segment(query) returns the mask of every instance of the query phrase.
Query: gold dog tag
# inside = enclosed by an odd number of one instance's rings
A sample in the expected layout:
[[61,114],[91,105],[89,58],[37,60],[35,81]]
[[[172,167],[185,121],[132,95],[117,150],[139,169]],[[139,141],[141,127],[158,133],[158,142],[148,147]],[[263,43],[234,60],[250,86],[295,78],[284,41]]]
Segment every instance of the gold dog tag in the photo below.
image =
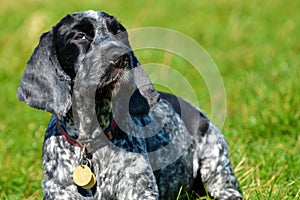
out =
[[83,188],[84,189],[90,189],[94,186],[96,182],[96,178],[94,174],[92,172],[90,168],[86,165],[81,165],[77,167],[76,167],[73,173],[73,179],[76,185],[77,185]]

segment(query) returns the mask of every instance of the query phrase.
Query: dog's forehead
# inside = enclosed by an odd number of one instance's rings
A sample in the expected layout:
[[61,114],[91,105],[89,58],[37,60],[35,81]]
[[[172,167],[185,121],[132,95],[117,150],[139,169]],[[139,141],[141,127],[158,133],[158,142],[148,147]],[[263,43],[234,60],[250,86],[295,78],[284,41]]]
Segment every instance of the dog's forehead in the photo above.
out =
[[101,11],[100,13],[96,11],[92,10],[90,10],[83,13],[88,17],[96,19],[96,20],[99,19],[100,15],[101,17]]
[[79,16],[90,18],[95,20],[98,21],[110,15],[106,14],[108,13],[98,11],[90,10],[87,11],[74,13],[74,15],[81,15]]

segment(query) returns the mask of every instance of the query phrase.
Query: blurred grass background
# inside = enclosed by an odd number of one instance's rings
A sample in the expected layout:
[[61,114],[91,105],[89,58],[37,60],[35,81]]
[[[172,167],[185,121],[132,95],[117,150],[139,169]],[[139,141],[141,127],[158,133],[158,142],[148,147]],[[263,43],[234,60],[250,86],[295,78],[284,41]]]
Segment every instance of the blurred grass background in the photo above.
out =
[[[62,18],[65,14],[90,9],[105,11],[117,17],[128,29],[151,26],[174,29],[191,37],[201,44],[217,64],[224,82],[227,96],[227,115],[223,132],[229,144],[231,158],[242,189],[246,199],[300,199],[300,109],[299,104],[300,78],[300,16],[299,12],[300,1],[292,0],[281,1],[277,0],[247,0],[243,1],[233,0],[221,0],[203,1],[195,0],[185,1],[181,0],[167,1],[150,0],[144,1],[114,0],[110,1],[90,0],[81,1],[77,0],[2,0],[0,7],[0,150],[0,199],[41,199],[42,195],[41,182],[43,178],[41,163],[42,144],[45,130],[50,115],[42,111],[33,110],[16,99],[17,86],[27,61],[38,42],[41,33],[47,31]],[[142,63],[159,63],[174,67],[188,78],[196,91],[202,109],[210,115],[210,97],[204,82],[197,76],[187,62],[167,52],[146,50],[137,53]]]

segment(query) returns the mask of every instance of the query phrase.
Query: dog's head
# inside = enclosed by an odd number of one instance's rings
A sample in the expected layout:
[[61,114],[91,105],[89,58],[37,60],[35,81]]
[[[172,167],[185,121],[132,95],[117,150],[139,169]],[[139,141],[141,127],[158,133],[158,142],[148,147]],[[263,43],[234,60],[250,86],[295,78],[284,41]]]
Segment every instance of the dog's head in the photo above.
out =
[[[159,94],[155,91],[146,74],[142,69],[134,70],[139,68],[139,63],[131,49],[126,30],[115,18],[103,12],[87,11],[88,12],[74,13],[65,17],[48,32],[44,33],[41,37],[39,43],[27,64],[27,67],[20,82],[17,94],[19,100],[23,101],[35,108],[47,111],[61,118],[69,111],[72,105],[72,96],[75,92],[84,95],[91,91],[95,93],[96,98],[104,98],[108,99],[121,93],[128,93],[127,89],[132,90],[131,93],[133,101],[138,101],[135,107],[131,108],[132,112],[138,114],[147,112],[151,107],[155,105],[159,98]],[[121,88],[122,82],[127,86]],[[131,85],[133,80],[135,86]]]

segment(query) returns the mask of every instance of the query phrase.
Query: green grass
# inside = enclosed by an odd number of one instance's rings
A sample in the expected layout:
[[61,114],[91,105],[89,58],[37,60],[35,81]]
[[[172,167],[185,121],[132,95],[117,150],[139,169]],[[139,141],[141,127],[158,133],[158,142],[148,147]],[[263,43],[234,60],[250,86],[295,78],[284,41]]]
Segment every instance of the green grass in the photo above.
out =
[[[50,115],[42,111],[37,111],[17,101],[16,90],[27,61],[37,43],[41,33],[50,29],[64,14],[88,9],[103,10],[116,16],[129,29],[150,26],[174,29],[193,38],[203,46],[217,64],[225,85],[227,99],[227,114],[223,131],[230,147],[230,156],[240,183],[245,199],[265,200],[270,199],[300,199],[300,97],[299,93],[300,89],[300,44],[299,40],[300,30],[300,1],[292,0],[281,1],[253,0],[238,1],[234,0],[190,1],[134,1],[124,0],[102,1],[94,0],[80,1],[68,0],[62,1],[22,0],[16,1],[2,0],[0,8],[0,106],[0,199],[41,199],[42,194],[41,183],[43,178],[41,164],[41,152],[44,132]],[[137,52],[142,63],[159,63],[171,66],[178,70],[189,79],[197,95],[201,108],[210,115],[210,96],[202,79],[195,75],[192,67],[185,60],[167,52],[146,50]]]

